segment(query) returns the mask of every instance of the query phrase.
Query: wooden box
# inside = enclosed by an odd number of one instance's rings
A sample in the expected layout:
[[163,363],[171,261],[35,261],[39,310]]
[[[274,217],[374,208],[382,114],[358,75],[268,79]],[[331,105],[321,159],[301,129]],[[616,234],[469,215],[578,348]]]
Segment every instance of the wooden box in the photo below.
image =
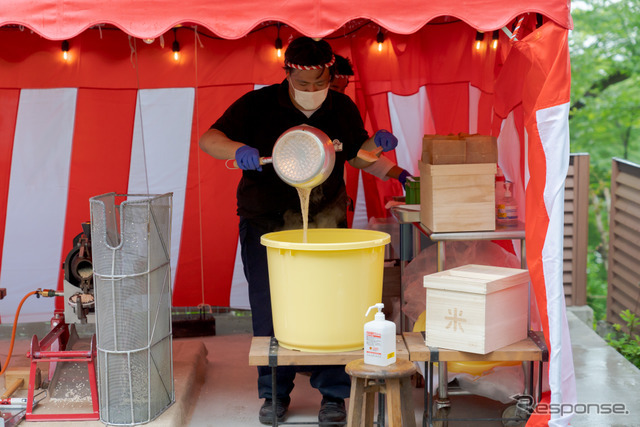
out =
[[426,291],[426,308],[425,341],[426,345],[453,350],[485,354],[527,338],[529,272],[527,270],[479,265],[467,265],[424,276],[424,284]]
[[486,231],[495,229],[495,179],[496,163],[473,164],[435,165],[419,162],[421,184],[420,185],[420,220],[432,232]]
[[497,140],[495,137],[486,135],[476,135],[467,136],[465,139],[466,145],[466,154],[465,163],[497,163],[498,158],[497,145]]
[[423,150],[421,159],[424,163],[435,164],[458,164],[465,163],[466,159],[466,141],[462,139],[445,138],[441,139],[433,138],[427,138],[426,135],[423,139]]

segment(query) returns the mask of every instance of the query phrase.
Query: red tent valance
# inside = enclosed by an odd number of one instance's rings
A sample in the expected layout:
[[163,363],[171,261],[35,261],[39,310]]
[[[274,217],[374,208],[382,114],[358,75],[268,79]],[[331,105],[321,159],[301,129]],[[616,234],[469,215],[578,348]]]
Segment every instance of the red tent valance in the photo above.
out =
[[0,25],[21,25],[48,39],[59,40],[72,38],[90,27],[100,24],[112,24],[128,34],[140,38],[156,38],[176,25],[189,23],[205,27],[222,38],[229,39],[239,39],[264,21],[277,21],[289,25],[305,35],[323,37],[332,33],[351,20],[358,18],[370,19],[390,31],[399,34],[412,34],[434,18],[446,16],[461,20],[481,31],[495,30],[504,26],[523,13],[540,13],[565,28],[571,28],[570,6],[568,0],[468,0],[462,1],[440,0],[404,0],[397,2],[382,0],[317,0],[312,2],[279,0],[275,1],[253,0],[231,1],[192,0],[188,1],[162,0],[109,0],[105,1],[85,0],[15,0],[0,3]]

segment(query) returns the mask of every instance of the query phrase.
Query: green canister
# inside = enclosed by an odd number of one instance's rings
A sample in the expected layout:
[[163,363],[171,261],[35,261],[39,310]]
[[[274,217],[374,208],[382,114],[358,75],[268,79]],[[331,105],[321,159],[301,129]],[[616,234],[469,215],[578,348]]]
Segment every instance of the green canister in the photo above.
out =
[[406,204],[420,204],[420,177],[407,177],[405,184],[406,199],[405,197]]

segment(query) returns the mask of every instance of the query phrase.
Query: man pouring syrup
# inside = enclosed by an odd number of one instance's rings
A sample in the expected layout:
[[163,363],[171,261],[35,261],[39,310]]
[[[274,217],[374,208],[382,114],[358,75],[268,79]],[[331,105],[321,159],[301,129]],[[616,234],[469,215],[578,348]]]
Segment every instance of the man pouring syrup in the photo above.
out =
[[[292,41],[285,52],[285,79],[280,83],[249,92],[234,102],[200,139],[199,143],[202,150],[217,159],[234,159],[243,171],[237,190],[237,208],[242,259],[248,284],[254,336],[273,336],[273,330],[266,249],[259,241],[263,234],[289,228],[302,228],[300,201],[296,189],[283,182],[271,166],[260,166],[260,157],[270,156],[276,141],[281,134],[292,127],[304,124],[318,128],[327,134],[331,140],[338,139],[342,144],[342,151],[336,152],[335,165],[328,178],[311,192],[309,208],[309,224],[323,227],[346,227],[347,196],[344,178],[344,163],[384,176],[385,172],[375,171],[375,163],[357,157],[359,150],[373,151],[379,146],[384,151],[394,150],[398,139],[388,131],[379,130],[370,139],[356,105],[344,94],[329,90],[335,71],[335,57],[327,41],[301,37]],[[258,367],[258,395],[264,402],[259,412],[259,421],[270,425],[273,418],[273,398],[276,402],[276,418],[283,422],[290,404],[290,396],[297,371],[311,372],[310,383],[323,394],[318,419],[321,424],[346,421],[345,399],[350,394],[350,380],[343,366],[319,366],[307,367],[281,366],[277,368],[277,390],[272,390],[271,367]]]

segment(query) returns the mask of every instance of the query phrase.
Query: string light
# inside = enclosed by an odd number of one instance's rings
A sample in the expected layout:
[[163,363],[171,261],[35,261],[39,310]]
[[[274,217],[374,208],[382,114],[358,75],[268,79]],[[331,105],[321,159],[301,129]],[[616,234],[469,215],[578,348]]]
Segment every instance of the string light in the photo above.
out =
[[172,49],[175,62],[176,61],[180,60],[179,59],[180,46],[177,40],[177,29],[175,28],[173,29],[174,33],[174,41],[172,45]]
[[484,33],[477,31],[475,40],[476,40],[475,46],[476,50],[480,50],[484,36]]
[[376,40],[378,44],[378,51],[381,52],[382,50],[383,45],[384,41],[384,35],[382,32],[382,30],[380,26],[376,38]]
[[66,62],[68,60],[69,56],[69,44],[68,40],[64,40],[61,45],[61,49],[63,53],[63,58]]
[[499,34],[499,30],[494,30],[492,36],[492,42],[491,46],[493,50],[496,50],[498,46]]
[[282,50],[283,46],[282,41],[280,37],[280,23],[278,23],[277,26],[277,37],[275,41],[275,47],[278,59],[282,56]]

